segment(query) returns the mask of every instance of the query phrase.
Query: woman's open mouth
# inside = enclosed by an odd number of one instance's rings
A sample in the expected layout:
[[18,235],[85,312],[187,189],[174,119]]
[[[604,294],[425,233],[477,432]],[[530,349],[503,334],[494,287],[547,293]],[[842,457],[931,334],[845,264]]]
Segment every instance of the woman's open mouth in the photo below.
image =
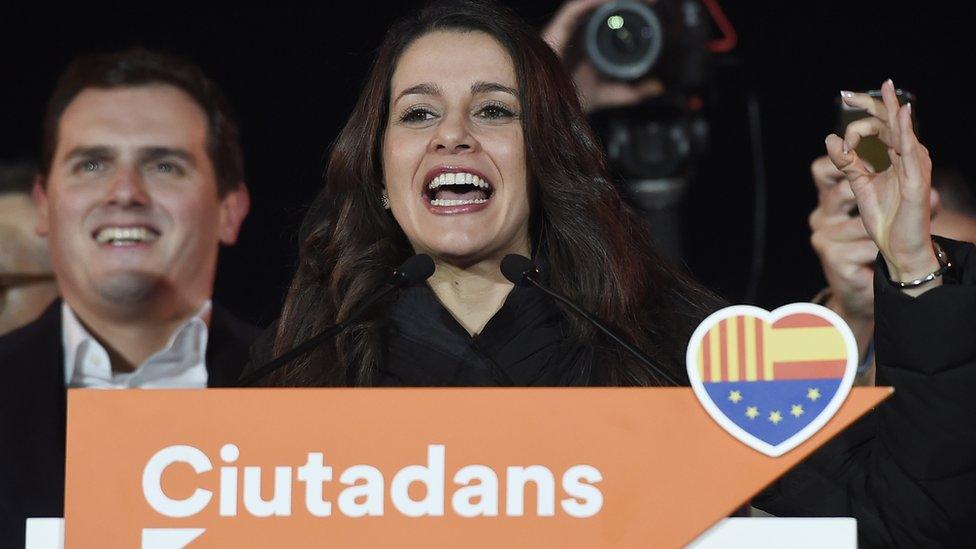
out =
[[434,176],[428,180],[423,193],[428,209],[435,213],[442,214],[465,213],[481,210],[486,207],[493,194],[493,187],[482,175],[459,169],[454,171],[441,170],[434,170]]
[[486,207],[494,191],[490,182],[482,175],[464,168],[455,168],[441,167],[431,170],[427,175],[427,184],[424,188],[424,201],[431,212],[441,214],[464,213],[480,210]]
[[479,176],[471,173],[443,173],[432,179],[427,185],[426,194],[431,204],[435,206],[453,206],[467,204],[485,203],[489,199],[492,191],[491,186]]

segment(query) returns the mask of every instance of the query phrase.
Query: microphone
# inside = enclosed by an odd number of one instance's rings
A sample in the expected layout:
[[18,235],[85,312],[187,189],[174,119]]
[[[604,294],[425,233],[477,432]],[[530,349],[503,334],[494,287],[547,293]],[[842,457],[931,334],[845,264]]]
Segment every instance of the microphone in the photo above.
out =
[[[396,290],[410,286],[424,281],[434,273],[435,267],[433,260],[427,254],[418,254],[409,258],[394,271],[385,289],[371,296],[361,305],[343,322],[333,325],[257,369],[239,380],[237,387],[248,387],[297,358],[312,351],[326,341],[333,338],[343,331],[367,311],[378,301]],[[356,372],[351,368],[347,376],[350,386]]]
[[435,272],[435,264],[429,255],[425,254],[416,254],[403,262],[399,268],[395,270],[392,274],[390,283],[396,288],[403,288],[417,284],[426,280]]
[[581,316],[626,350],[640,362],[649,368],[658,376],[675,386],[682,386],[681,382],[670,373],[610,328],[597,318],[566,297],[546,287],[535,279],[541,273],[529,258],[516,254],[509,254],[504,257],[501,263],[500,269],[505,278],[516,285],[521,286],[533,285],[546,294],[562,303]]

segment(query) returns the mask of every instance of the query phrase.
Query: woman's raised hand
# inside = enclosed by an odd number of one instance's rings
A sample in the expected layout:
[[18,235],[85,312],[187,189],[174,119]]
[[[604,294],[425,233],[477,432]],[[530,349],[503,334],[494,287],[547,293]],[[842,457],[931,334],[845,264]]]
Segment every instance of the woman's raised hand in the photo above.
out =
[[[923,277],[940,268],[931,243],[930,216],[931,162],[928,151],[917,139],[911,117],[911,104],[899,105],[893,82],[889,80],[882,84],[882,101],[862,93],[840,92],[846,105],[866,110],[871,115],[847,125],[843,138],[833,134],[826,138],[827,153],[835,166],[842,171],[850,182],[864,226],[880,250],[893,281],[909,281]],[[892,165],[878,174],[866,166],[855,150],[861,138],[874,135],[886,145]]]

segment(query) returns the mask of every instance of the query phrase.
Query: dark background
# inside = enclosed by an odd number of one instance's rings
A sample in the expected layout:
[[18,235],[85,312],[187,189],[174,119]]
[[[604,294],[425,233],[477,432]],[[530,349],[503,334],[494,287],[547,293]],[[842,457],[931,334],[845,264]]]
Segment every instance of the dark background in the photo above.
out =
[[[915,94],[922,141],[931,149],[935,165],[955,168],[972,181],[970,135],[976,113],[968,96],[974,9],[944,3],[894,8],[895,3],[785,2],[726,1],[721,4],[738,33],[739,42],[732,54],[716,62],[714,90],[705,105],[712,129],[712,148],[684,207],[686,264],[704,283],[733,301],[743,299],[752,258],[754,183],[745,98],[752,91],[759,99],[768,188],[765,265],[756,303],[768,307],[809,298],[824,282],[810,245],[807,216],[817,200],[807,167],[823,151],[823,137],[837,126],[837,90],[877,88],[886,77]],[[420,2],[382,3],[360,1],[326,6],[290,6],[279,3],[272,8],[224,8],[157,3],[148,8],[120,4],[28,10],[6,8],[0,39],[0,159],[35,158],[43,109],[56,77],[74,55],[85,52],[109,51],[137,45],[170,51],[192,59],[224,87],[241,116],[248,177],[253,205],[238,245],[222,252],[215,297],[249,320],[264,324],[275,317],[293,270],[297,248],[295,236],[305,206],[319,190],[324,157],[355,101],[376,47],[392,20]],[[518,12],[540,29],[561,3],[557,2],[510,2]]]

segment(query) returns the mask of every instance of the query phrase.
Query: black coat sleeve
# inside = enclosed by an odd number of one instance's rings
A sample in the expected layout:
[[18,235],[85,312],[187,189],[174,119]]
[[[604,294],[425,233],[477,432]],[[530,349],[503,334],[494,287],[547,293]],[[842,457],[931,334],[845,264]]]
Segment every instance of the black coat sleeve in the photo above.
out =
[[879,384],[895,387],[894,395],[759,496],[755,505],[779,516],[853,516],[857,519],[861,547],[975,547],[976,543],[976,391],[976,252],[973,245],[939,240],[954,264],[942,285],[914,298],[889,285],[883,259],[878,258],[875,278],[876,352]]

